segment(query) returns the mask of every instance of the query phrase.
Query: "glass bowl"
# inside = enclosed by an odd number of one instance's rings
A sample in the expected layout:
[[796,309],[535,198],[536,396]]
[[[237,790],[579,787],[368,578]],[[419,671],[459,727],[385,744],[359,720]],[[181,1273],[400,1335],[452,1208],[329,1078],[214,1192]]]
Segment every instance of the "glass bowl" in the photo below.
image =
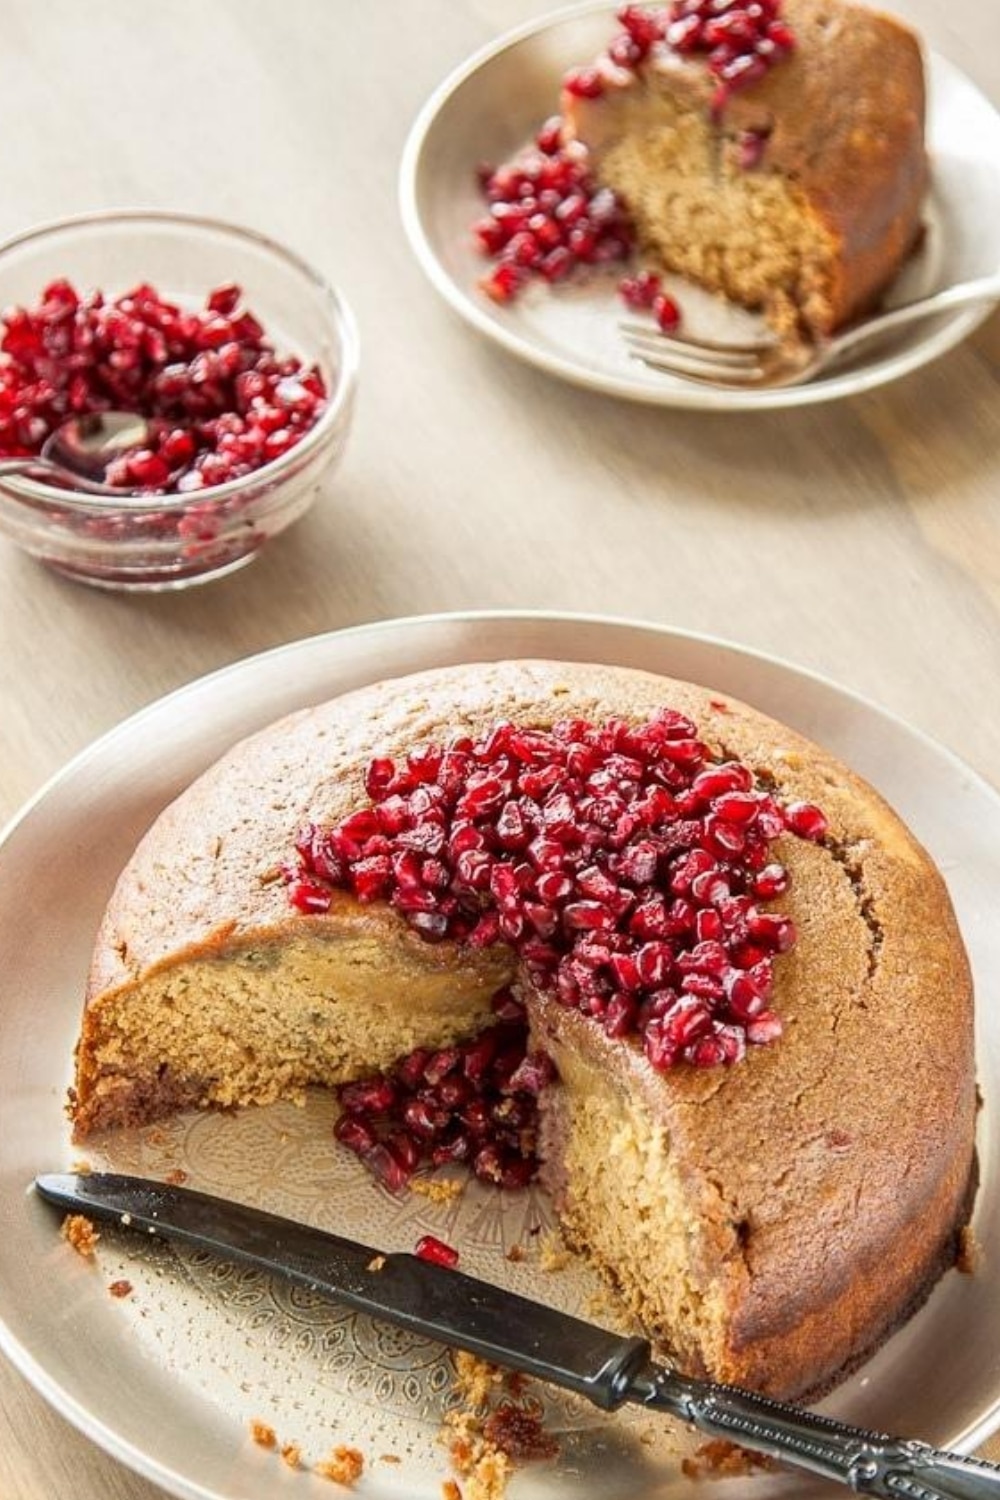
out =
[[33,306],[48,283],[66,277],[82,292],[96,287],[112,298],[141,282],[151,282],[164,298],[201,308],[210,289],[233,281],[243,288],[246,305],[258,318],[278,355],[297,355],[305,366],[318,364],[328,388],[328,403],[316,423],[285,453],[244,477],[189,493],[150,497],[103,497],[78,494],[22,475],[0,477],[0,532],[59,573],[91,584],[115,590],[173,590],[223,576],[249,563],[266,543],[305,513],[319,495],[321,483],[342,452],[349,429],[358,365],[358,338],[351,310],[330,284],[298,256],[257,232],[193,215],[127,209],[89,214],[35,228],[0,245],[0,306]]

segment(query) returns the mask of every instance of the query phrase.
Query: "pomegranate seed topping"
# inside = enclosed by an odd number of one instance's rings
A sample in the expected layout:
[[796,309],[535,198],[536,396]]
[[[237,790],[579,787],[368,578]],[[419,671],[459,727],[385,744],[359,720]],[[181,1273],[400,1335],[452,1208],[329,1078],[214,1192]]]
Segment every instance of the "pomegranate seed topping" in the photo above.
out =
[[459,1252],[451,1246],[431,1235],[424,1235],[417,1241],[414,1252],[418,1258],[450,1269],[455,1267],[460,1260]]
[[[141,285],[111,301],[97,291],[82,299],[64,279],[47,285],[37,306],[7,311],[0,327],[0,456],[31,456],[68,416],[119,409],[137,412],[149,420],[150,445],[123,455],[108,468],[108,483],[150,494],[192,492],[244,476],[291,448],[315,424],[326,404],[326,387],[318,368],[305,369],[296,358],[278,360],[253,315],[238,311],[242,290],[231,283],[210,293],[203,311],[186,311],[161,297],[153,286]],[[185,534],[209,541],[215,533],[209,527],[205,535],[185,517]]]
[[828,830],[828,821],[824,813],[817,807],[809,803],[798,802],[787,805],[784,812],[787,829],[799,837],[819,843],[825,836]]
[[[780,17],[781,0],[694,0],[671,0],[663,37],[668,46],[684,55],[701,54],[707,57],[709,70],[721,81],[712,101],[712,112],[716,117],[723,111],[733,90],[745,87],[763,77],[768,70],[795,48],[795,38],[791,29]],[[766,134],[746,131],[739,140],[739,161],[744,168],[758,165],[766,143]]]
[[[476,947],[504,941],[516,950],[531,984],[601,1024],[609,1036],[639,1039],[653,1067],[728,1065],[780,1033],[780,1021],[770,1009],[776,956],[789,951],[797,937],[790,917],[761,907],[788,890],[788,871],[771,856],[771,841],[789,834],[814,840],[826,833],[826,816],[810,803],[781,804],[735,761],[714,762],[689,719],[665,709],[646,723],[564,721],[545,731],[500,723],[483,736],[371,762],[364,781],[371,801],[331,828],[304,826],[285,874],[291,902],[305,914],[328,910],[336,887],[389,902],[428,942],[449,939]],[[394,1148],[390,1132],[400,1133],[425,1162],[469,1161],[479,1177],[509,1185],[533,1169],[535,1099],[552,1077],[548,1058],[525,1052],[526,1009],[507,988],[493,998],[494,1024],[478,1039],[404,1057],[384,1079],[365,1080],[341,1090],[345,1116],[362,1122],[377,1144]],[[374,1168],[386,1179],[386,1162],[376,1154]]]

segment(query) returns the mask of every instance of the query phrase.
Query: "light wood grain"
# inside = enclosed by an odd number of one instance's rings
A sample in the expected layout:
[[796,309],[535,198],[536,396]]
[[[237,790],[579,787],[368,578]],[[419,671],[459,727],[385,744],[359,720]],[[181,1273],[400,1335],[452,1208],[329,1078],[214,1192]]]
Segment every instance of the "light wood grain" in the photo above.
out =
[[[473,607],[542,607],[636,616],[729,638],[819,670],[887,706],[957,751],[988,778],[1000,764],[1000,318],[933,367],[868,397],[788,413],[721,417],[629,406],[561,385],[480,342],[446,310],[425,283],[400,235],[395,180],[404,135],[424,98],[451,66],[495,34],[546,9],[538,0],[180,0],[144,7],[121,0],[0,0],[0,138],[3,142],[0,236],[63,213],[131,203],[209,212],[270,230],[309,257],[343,287],[361,322],[364,375],[348,457],[318,508],[241,575],[182,595],[139,598],[103,594],[64,582],[0,541],[0,822],[83,745],[150,700],[195,676],[286,640],[378,617]],[[159,1491],[114,1462],[52,1412],[12,1367],[0,1363],[0,1493],[4,1500],[152,1500]],[[1000,103],[1000,7],[992,0],[897,0],[896,9]]]

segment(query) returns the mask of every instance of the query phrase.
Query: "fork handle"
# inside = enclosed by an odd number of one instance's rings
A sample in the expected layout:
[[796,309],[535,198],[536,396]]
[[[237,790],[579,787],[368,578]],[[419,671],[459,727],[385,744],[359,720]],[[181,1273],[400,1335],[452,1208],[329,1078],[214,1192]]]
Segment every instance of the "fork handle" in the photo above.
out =
[[834,342],[838,358],[859,343],[866,342],[876,335],[940,313],[980,302],[1000,301],[1000,272],[953,286],[935,294],[890,310],[836,336]]
[[668,1368],[651,1365],[631,1383],[630,1397],[648,1408],[666,1410],[709,1435],[724,1438],[849,1487],[857,1493],[877,1496],[884,1500],[1000,1500],[1000,1465],[935,1449],[927,1444],[868,1431],[743,1390],[681,1376]]

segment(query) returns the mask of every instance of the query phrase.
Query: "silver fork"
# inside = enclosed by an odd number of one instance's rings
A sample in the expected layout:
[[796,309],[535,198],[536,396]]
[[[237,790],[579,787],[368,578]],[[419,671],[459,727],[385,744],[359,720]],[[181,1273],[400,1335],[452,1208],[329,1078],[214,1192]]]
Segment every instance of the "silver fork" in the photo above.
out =
[[855,353],[863,345],[912,322],[978,302],[1000,301],[1000,272],[970,282],[954,285],[940,292],[869,319],[818,344],[789,346],[771,337],[742,343],[705,340],[663,333],[654,325],[627,321],[618,325],[630,356],[652,369],[690,381],[732,389],[773,388],[804,383],[849,353]]

